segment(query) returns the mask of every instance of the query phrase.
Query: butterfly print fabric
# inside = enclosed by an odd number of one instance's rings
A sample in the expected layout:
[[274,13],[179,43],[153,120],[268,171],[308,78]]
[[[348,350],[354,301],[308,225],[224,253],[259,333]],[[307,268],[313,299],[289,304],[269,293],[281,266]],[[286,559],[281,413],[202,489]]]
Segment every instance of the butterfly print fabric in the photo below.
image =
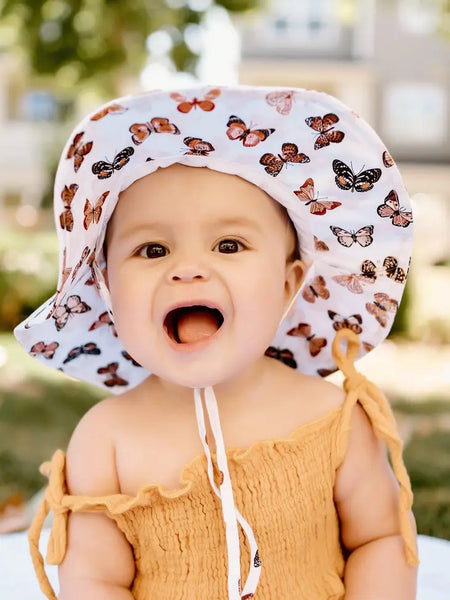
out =
[[336,370],[330,348],[337,329],[347,327],[363,338],[362,354],[377,346],[387,336],[404,288],[410,256],[413,224],[410,203],[397,166],[383,143],[364,120],[335,98],[321,92],[290,88],[206,86],[172,91],[152,91],[111,101],[95,109],[74,128],[64,147],[56,176],[54,205],[60,248],[59,276],[55,295],[15,330],[18,339],[36,360],[115,393],[138,385],[149,373],[135,363],[117,335],[106,283],[103,244],[106,228],[121,191],[137,179],[176,162],[193,167],[207,167],[247,179],[285,207],[298,233],[300,255],[306,266],[304,282],[289,313],[281,323],[265,354],[307,374],[322,375]]

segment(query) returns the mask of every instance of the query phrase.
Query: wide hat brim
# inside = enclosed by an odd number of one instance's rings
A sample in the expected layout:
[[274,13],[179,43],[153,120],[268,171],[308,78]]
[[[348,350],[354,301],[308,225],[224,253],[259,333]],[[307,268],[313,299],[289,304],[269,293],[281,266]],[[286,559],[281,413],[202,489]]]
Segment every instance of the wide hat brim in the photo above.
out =
[[74,130],[63,151],[55,180],[54,203],[60,250],[60,270],[57,293],[15,329],[15,335],[26,351],[43,363],[69,375],[119,393],[140,383],[149,373],[132,359],[115,333],[107,290],[101,273],[104,267],[103,245],[106,227],[121,192],[139,178],[177,162],[237,175],[257,185],[286,208],[298,234],[301,257],[308,268],[303,283],[289,314],[281,323],[267,354],[306,374],[325,375],[337,369],[330,351],[337,330],[347,326],[361,337],[361,356],[382,342],[388,334],[403,292],[412,249],[412,217],[409,199],[396,166],[379,137],[364,120],[334,97],[311,90],[237,86],[224,88],[203,87],[175,92],[157,91],[118,99],[85,118]]

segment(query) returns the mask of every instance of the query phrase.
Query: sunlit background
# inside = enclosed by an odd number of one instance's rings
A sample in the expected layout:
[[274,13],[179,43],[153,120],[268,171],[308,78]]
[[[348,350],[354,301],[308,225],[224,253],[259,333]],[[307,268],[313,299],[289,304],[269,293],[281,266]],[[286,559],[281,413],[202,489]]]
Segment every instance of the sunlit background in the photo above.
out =
[[450,540],[450,128],[450,3],[442,0],[171,0],[122,2],[59,0],[0,0],[0,502],[0,532],[26,527],[30,500],[43,484],[36,467],[58,446],[64,447],[79,417],[103,393],[34,364],[12,339],[11,329],[54,292],[57,268],[57,250],[51,208],[52,177],[65,139],[80,117],[111,97],[156,88],[179,88],[198,83],[223,84],[240,83],[312,88],[336,95],[370,123],[381,136],[401,170],[414,207],[416,239],[409,283],[390,339],[360,362],[360,368],[390,396],[405,444],[405,455],[416,497],[416,514],[420,532]]

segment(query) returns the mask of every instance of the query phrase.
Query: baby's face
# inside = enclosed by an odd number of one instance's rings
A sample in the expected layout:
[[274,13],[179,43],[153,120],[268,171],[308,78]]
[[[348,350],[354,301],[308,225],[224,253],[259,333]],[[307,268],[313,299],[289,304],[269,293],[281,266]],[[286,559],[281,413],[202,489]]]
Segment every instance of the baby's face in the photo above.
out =
[[279,206],[262,190],[238,177],[206,169],[173,165],[138,180],[122,193],[108,228],[107,241],[107,272],[115,324],[122,343],[135,360],[163,379],[188,387],[201,387],[231,380],[261,358],[272,340],[284,311],[300,282],[303,271],[300,261],[288,262],[287,257],[292,249],[292,233]]

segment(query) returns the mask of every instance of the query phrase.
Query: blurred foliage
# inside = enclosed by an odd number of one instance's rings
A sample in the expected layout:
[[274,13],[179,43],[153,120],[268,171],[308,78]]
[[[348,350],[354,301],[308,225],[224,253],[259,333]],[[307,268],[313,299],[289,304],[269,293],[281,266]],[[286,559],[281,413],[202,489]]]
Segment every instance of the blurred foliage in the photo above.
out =
[[58,268],[57,242],[55,233],[37,232],[33,233],[23,232],[2,231],[0,238],[0,331],[9,331],[21,321],[30,315],[34,310],[55,293]]
[[178,70],[194,72],[197,57],[196,50],[189,44],[186,32],[199,25],[210,6],[221,6],[231,12],[243,12],[266,5],[266,0],[135,0],[131,2],[122,2],[115,0],[18,0],[0,0],[0,48],[17,50],[24,55],[35,74],[51,76],[54,87],[60,82],[70,82],[70,87],[89,80],[111,93],[115,93],[115,82],[128,74],[136,75],[143,66],[148,55],[146,44],[148,36],[154,31],[165,30],[170,36],[172,44],[169,54]]

